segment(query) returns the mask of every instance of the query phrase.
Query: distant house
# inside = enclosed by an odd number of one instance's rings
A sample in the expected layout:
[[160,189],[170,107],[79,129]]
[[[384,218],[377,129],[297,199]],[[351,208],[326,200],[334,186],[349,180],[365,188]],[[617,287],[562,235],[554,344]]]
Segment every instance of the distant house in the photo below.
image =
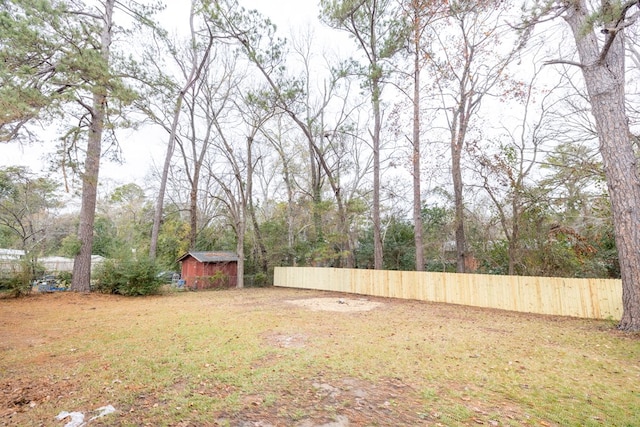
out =
[[[38,263],[44,266],[45,270],[50,273],[71,272],[73,271],[74,262],[74,258],[70,258],[55,256],[50,257],[44,257],[38,259]],[[91,259],[92,269],[104,262],[105,258],[99,255],[91,255]]]
[[225,288],[235,286],[238,273],[238,257],[235,253],[229,252],[219,252],[211,251],[209,252],[189,252],[177,260],[181,263],[181,276],[184,281],[187,288],[194,289]]
[[0,248],[0,272],[5,273],[15,271],[17,265],[16,263],[22,259],[23,259],[25,255],[25,251],[21,250],[10,249],[6,249]]
[[25,251],[21,250],[9,249],[1,249],[0,247],[0,260],[7,261],[19,260],[25,256]]

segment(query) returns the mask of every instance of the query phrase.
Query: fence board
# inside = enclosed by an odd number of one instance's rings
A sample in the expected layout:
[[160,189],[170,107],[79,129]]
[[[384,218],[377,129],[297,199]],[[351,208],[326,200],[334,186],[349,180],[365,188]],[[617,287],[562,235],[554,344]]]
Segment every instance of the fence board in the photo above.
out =
[[448,303],[534,313],[588,318],[620,320],[622,314],[622,288],[620,280],[604,279],[585,279],[484,275],[445,273],[302,267],[276,267],[274,275],[274,286],[334,291],[366,295]]

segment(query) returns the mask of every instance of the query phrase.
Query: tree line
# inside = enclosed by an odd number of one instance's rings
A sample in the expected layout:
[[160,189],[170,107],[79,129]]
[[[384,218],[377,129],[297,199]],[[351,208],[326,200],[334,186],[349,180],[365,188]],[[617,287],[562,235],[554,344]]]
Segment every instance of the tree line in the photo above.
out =
[[[310,30],[284,38],[269,18],[232,0],[191,0],[185,30],[176,35],[161,26],[162,3],[116,0],[97,2],[74,0],[1,0],[0,17],[1,140],[10,144],[42,139],[40,127],[57,128],[51,164],[57,173],[47,178],[21,167],[4,168],[0,177],[0,230],[3,246],[18,246],[35,254],[66,253],[75,256],[72,288],[89,290],[91,254],[147,256],[166,268],[174,268],[177,257],[186,250],[234,250],[241,260],[240,270],[263,281],[276,265],[305,265],[583,277],[622,277],[625,314],[619,327],[628,330],[640,329],[640,253],[637,214],[640,201],[634,130],[637,109],[632,94],[635,69],[624,62],[638,58],[633,43],[637,2],[604,1],[594,10],[584,1],[529,1],[519,6],[500,1],[358,0],[320,0],[318,7],[322,31],[343,35],[346,54],[326,45]],[[145,184],[131,183],[100,193],[100,163],[118,157],[125,129],[161,129],[166,136],[165,160]],[[58,212],[55,179],[79,194],[80,213]],[[239,273],[238,287],[246,281]]]

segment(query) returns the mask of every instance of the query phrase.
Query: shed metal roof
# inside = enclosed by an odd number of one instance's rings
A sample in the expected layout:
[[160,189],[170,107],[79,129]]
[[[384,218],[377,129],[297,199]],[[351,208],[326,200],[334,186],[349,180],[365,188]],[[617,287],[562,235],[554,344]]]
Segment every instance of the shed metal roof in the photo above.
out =
[[210,251],[206,252],[189,252],[184,255],[177,260],[182,261],[189,256],[191,256],[197,260],[197,261],[205,263],[210,262],[237,262],[238,258],[237,254],[233,252],[215,251]]

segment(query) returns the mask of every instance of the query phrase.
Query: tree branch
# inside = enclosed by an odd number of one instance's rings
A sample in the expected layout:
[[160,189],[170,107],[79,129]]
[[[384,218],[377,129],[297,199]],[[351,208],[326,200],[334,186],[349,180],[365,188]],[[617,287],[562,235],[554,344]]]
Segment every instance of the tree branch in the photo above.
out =
[[614,26],[610,28],[603,28],[601,32],[608,35],[607,36],[606,40],[597,62],[598,66],[603,64],[610,49],[619,31],[620,31],[636,22],[638,18],[638,13],[631,16],[629,20],[625,20],[625,16],[629,9],[635,5],[640,6],[640,0],[629,0],[623,6],[621,10],[620,15],[616,21]]
[[574,66],[581,68],[585,65],[578,62],[556,59],[558,60],[552,60],[546,61],[542,64],[545,65],[564,64]]

